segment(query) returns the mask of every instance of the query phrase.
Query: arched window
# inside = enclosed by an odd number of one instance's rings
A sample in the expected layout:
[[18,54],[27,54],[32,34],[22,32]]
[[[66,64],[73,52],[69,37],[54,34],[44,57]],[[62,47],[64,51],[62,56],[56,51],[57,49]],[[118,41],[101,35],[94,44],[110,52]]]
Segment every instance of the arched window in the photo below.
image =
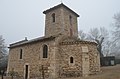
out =
[[72,16],[70,14],[69,18],[70,24],[72,27]]
[[43,58],[47,58],[48,56],[48,47],[49,46],[45,45],[43,47]]
[[73,63],[73,57],[70,57],[70,63]]
[[52,22],[55,22],[55,13],[53,13],[52,16]]

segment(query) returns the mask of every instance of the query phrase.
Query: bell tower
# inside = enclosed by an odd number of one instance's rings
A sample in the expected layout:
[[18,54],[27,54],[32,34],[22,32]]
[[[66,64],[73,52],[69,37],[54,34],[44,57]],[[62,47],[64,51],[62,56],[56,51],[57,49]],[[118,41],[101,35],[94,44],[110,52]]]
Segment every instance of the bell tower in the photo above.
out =
[[45,15],[45,35],[46,37],[56,35],[61,33],[62,35],[66,36],[70,36],[77,37],[78,35],[77,19],[78,16],[79,18],[79,15],[72,10],[62,3],[58,5],[46,10],[43,12]]

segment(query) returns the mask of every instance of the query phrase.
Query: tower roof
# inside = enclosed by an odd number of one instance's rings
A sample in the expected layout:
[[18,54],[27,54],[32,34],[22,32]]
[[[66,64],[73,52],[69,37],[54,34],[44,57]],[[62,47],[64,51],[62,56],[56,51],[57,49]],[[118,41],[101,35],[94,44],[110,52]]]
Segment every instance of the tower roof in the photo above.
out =
[[45,14],[49,12],[58,8],[63,7],[67,9],[73,13],[78,17],[79,17],[79,15],[68,7],[62,3],[58,5],[51,8],[44,11],[42,12]]

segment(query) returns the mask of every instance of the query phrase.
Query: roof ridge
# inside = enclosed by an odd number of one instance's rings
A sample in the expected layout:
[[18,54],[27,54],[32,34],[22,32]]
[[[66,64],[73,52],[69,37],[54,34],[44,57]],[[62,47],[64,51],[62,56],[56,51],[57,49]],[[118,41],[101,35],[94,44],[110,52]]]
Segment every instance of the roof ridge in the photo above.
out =
[[52,36],[48,37],[42,36],[44,37],[40,37],[33,39],[21,42],[17,42],[9,45],[11,46],[7,48],[9,48],[19,46],[24,44],[33,43],[34,42],[46,40],[53,39],[56,37]]
[[50,11],[63,6],[64,7],[73,13],[78,17],[79,17],[79,15],[71,9],[64,4],[65,3],[61,3],[57,5],[44,11],[43,12],[45,15],[47,12],[51,12]]

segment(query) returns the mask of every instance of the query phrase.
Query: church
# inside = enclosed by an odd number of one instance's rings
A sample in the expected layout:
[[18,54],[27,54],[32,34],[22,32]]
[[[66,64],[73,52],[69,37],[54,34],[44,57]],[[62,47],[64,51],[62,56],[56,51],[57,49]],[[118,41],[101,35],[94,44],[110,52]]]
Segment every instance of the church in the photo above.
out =
[[100,71],[100,58],[99,54],[97,50],[97,43],[94,42],[81,40],[78,36],[78,30],[77,19],[79,16],[78,14],[65,5],[65,4],[62,3],[55,6],[44,11],[43,14],[45,14],[45,33],[43,37],[36,38],[28,41],[26,37],[25,40],[21,40],[21,41],[10,44],[9,49],[9,57],[8,62],[7,73],[12,73],[12,72],[16,73],[19,77],[21,77],[25,79],[29,79],[33,78],[40,79],[53,79],[75,77],[88,76],[92,74],[94,74]]

